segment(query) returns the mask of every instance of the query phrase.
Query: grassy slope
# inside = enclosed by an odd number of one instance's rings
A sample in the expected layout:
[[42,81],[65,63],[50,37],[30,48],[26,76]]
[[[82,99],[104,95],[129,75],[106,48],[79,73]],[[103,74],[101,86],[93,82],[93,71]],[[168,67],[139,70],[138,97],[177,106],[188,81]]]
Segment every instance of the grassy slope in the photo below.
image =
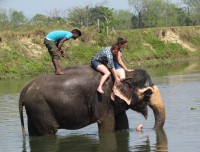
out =
[[[68,58],[67,60],[60,60],[62,66],[65,66],[81,64],[90,64],[90,60],[93,55],[101,50],[105,46],[110,45],[115,42],[118,36],[125,37],[128,41],[128,45],[123,54],[123,58],[126,64],[130,66],[131,64],[135,65],[140,63],[141,64],[153,64],[161,63],[172,62],[178,59],[185,59],[189,57],[198,57],[200,54],[200,27],[180,27],[176,28],[172,28],[177,32],[175,32],[179,37],[181,41],[188,44],[193,47],[197,51],[192,52],[178,43],[174,43],[170,42],[166,43],[160,40],[159,35],[160,30],[173,30],[169,28],[135,30],[119,31],[110,32],[108,36],[98,33],[94,30],[88,29],[82,29],[83,35],[78,41],[71,41],[65,43],[65,52]],[[0,32],[1,41],[0,44],[0,79],[10,78],[17,77],[21,77],[29,75],[38,75],[42,73],[47,73],[53,71],[53,66],[49,55],[43,43],[43,38],[46,33],[52,29],[41,29],[43,30],[21,31],[20,32],[14,31],[4,31]],[[32,56],[31,51],[34,55],[34,51],[42,54]]]

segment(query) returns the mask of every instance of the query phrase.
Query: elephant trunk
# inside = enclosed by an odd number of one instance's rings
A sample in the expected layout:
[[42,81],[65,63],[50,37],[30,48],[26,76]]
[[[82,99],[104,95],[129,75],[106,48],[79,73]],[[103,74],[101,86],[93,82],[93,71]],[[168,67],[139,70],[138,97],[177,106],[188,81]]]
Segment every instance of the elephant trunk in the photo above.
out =
[[164,125],[166,116],[165,112],[165,108],[162,98],[160,94],[160,92],[157,86],[155,84],[153,87],[153,94],[151,95],[149,104],[148,104],[151,109],[152,109],[154,113],[155,121],[154,129],[162,129]]

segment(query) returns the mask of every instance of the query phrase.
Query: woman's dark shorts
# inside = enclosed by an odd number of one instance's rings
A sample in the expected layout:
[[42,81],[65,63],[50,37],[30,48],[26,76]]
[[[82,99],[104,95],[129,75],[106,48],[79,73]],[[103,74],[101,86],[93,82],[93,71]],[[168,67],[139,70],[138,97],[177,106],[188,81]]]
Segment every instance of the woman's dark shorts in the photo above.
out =
[[123,68],[118,62],[114,62],[115,69],[119,69]]
[[98,65],[99,65],[103,64],[98,61],[94,60],[91,61],[91,66],[93,69],[97,69]]
[[57,44],[56,42],[52,41],[49,40],[45,38],[44,41],[44,43],[48,49],[48,51],[50,54],[53,60],[54,59],[58,59],[59,58],[57,54],[58,49]]

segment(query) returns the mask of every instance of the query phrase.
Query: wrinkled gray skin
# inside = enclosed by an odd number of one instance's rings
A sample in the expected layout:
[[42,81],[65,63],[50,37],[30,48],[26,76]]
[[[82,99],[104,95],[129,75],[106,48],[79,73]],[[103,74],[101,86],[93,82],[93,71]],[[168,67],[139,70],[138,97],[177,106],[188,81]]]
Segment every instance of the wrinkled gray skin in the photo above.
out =
[[137,70],[127,73],[128,78],[122,81],[117,87],[120,91],[123,97],[125,97],[131,100],[131,104],[127,105],[125,101],[122,100],[120,96],[115,96],[116,101],[111,101],[110,97],[113,85],[113,81],[111,77],[104,85],[103,88],[105,94],[99,94],[96,90],[98,86],[101,74],[92,69],[91,67],[86,65],[87,66],[81,66],[69,67],[64,70],[65,74],[61,75],[50,74],[38,78],[29,83],[21,92],[20,96],[19,107],[20,114],[23,134],[25,134],[23,116],[23,106],[25,106],[28,119],[28,127],[29,135],[42,135],[55,134],[58,129],[79,129],[97,122],[98,126],[100,132],[107,132],[117,130],[129,129],[129,127],[126,110],[130,108],[143,114],[146,119],[147,117],[147,104],[154,110],[155,121],[154,129],[160,129],[163,127],[165,120],[165,108],[159,92],[154,91],[158,88],[152,83],[148,74],[143,70]]

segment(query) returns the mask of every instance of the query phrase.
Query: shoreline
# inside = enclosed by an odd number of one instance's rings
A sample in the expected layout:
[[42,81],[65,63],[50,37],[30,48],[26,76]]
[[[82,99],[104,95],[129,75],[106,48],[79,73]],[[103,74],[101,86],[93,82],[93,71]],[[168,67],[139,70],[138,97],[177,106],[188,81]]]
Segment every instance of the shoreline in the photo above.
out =
[[[144,67],[171,64],[188,60],[195,60],[200,58],[200,26],[192,26],[188,27],[170,27],[142,29],[128,30],[110,31],[109,35],[107,35],[100,33],[94,29],[80,29],[84,33],[78,40],[66,42],[63,47],[67,59],[60,60],[61,67],[85,64],[90,64],[90,61],[93,55],[100,51],[105,47],[110,45],[116,42],[117,37],[121,36],[128,40],[128,45],[123,51],[123,62],[129,67]],[[1,52],[0,61],[0,80],[25,77],[36,76],[47,73],[49,73],[54,70],[50,56],[43,42],[45,34],[51,29],[39,29],[41,30],[23,32],[17,31],[0,31],[0,54]]]
[[[164,66],[169,66],[175,64],[175,63],[178,64],[180,63],[181,64],[193,61],[197,61],[197,62],[199,61],[199,57],[192,57],[188,58],[184,58],[175,60],[168,59],[164,60],[152,60],[144,61],[144,63],[134,62],[133,63],[128,65],[128,64],[126,65],[130,68],[141,69],[145,69],[152,68],[163,65]],[[27,74],[25,74],[22,76],[16,74],[6,75],[2,78],[3,77],[0,77],[0,81],[12,79],[17,79],[26,78],[37,77],[48,74],[53,73],[53,64],[52,66],[52,70],[50,69],[51,70],[46,70],[44,69],[43,73],[42,71],[38,73],[32,73],[30,72],[31,70],[27,72],[29,72],[28,76]],[[62,68],[69,67],[67,66],[66,66],[62,65]],[[74,65],[69,65],[72,66],[76,66]]]

